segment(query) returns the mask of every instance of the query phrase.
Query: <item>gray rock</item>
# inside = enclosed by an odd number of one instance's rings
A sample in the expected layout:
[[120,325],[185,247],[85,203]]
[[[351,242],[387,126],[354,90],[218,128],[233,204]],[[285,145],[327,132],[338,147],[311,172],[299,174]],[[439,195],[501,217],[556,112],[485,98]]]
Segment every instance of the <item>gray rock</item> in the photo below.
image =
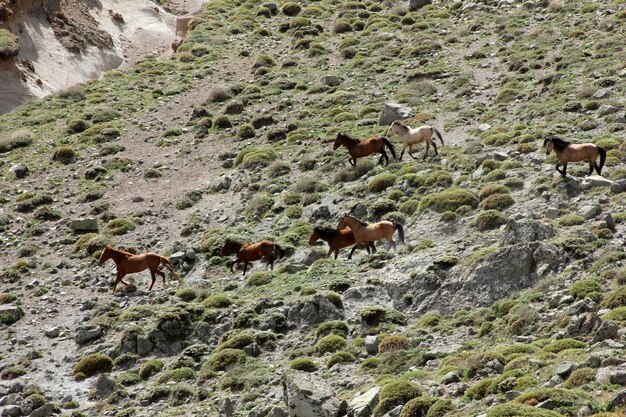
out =
[[512,390],[505,392],[505,398],[508,400],[506,401],[511,401],[520,396],[521,394],[521,392],[513,390]]
[[619,109],[615,106],[609,105],[604,104],[599,107],[597,112],[599,116],[604,116],[610,114],[616,113]]
[[302,262],[305,266],[309,266],[313,264],[316,260],[325,258],[327,253],[326,250],[319,248],[315,248],[308,253]]
[[570,362],[562,362],[557,365],[557,366],[554,372],[554,373],[562,378],[565,378],[572,372],[576,369],[576,365],[574,363]]
[[379,117],[379,125],[384,126],[389,126],[393,121],[406,119],[415,116],[416,112],[412,108],[406,107],[396,103],[389,102],[385,103],[384,107]]
[[332,75],[326,75],[321,78],[322,83],[328,86],[336,86],[340,85],[342,81],[340,77]]
[[624,179],[616,181],[612,184],[610,189],[612,193],[618,194],[619,193],[626,192],[626,179]]
[[374,408],[378,402],[380,387],[374,387],[366,392],[354,398],[349,402],[348,407],[348,417],[370,417],[372,414]]
[[[583,313],[573,317],[571,317],[567,328],[567,333],[571,336],[585,335],[590,334],[597,330],[600,326],[602,321],[596,314],[588,310],[590,312]],[[572,305],[569,309],[576,309],[576,311],[581,308],[587,309],[590,307],[584,302],[578,302]]]
[[580,208],[579,213],[585,220],[589,220],[593,218],[598,214],[599,210],[598,206],[587,205]]
[[614,411],[618,409],[619,408],[626,407],[626,390],[625,390],[618,393],[612,398],[609,401],[607,405],[607,410],[610,411]]
[[87,231],[89,232],[98,231],[98,222],[97,218],[80,218],[72,221],[70,227],[74,232],[81,231]]
[[322,205],[322,206],[317,207],[312,213],[309,218],[309,222],[314,222],[318,220],[323,220],[330,219],[331,217],[331,213],[329,209],[326,205]]
[[224,400],[220,407],[220,415],[222,415],[226,417],[232,417],[234,414],[234,407],[233,403],[231,399],[227,397]]
[[615,182],[611,180],[597,175],[592,175],[584,178],[581,183],[580,186],[582,190],[588,190],[597,187],[612,186]]
[[53,326],[55,327],[50,327],[46,329],[45,329],[44,333],[46,337],[53,338],[59,337],[61,328],[57,326]]
[[597,91],[592,95],[593,100],[594,99],[603,99],[609,97],[611,93],[610,92],[608,89],[601,89]]
[[362,218],[366,216],[368,212],[368,209],[366,205],[362,203],[356,203],[350,210],[350,214],[355,217],[360,218]]
[[607,228],[611,230],[615,230],[616,224],[614,219],[611,213],[610,212],[606,214],[603,219],[606,224]]
[[603,385],[611,383],[610,382],[610,376],[612,371],[609,369],[603,368],[599,368],[596,374],[596,382]]
[[288,417],[288,412],[282,407],[277,406],[273,406],[270,410],[265,412],[264,417]]
[[583,406],[576,412],[575,417],[587,417],[592,415],[593,414],[594,414],[590,407],[586,406]]
[[537,241],[542,241],[554,237],[556,233],[553,226],[549,224],[534,220],[530,221],[521,221],[509,220],[505,226],[501,240],[502,244],[514,244],[527,243]]
[[34,410],[30,413],[30,417],[48,417],[54,414],[55,408],[54,404],[50,403],[48,403]]
[[18,417],[22,415],[22,411],[20,406],[14,405],[10,405],[5,407],[2,409],[2,417]]
[[152,352],[153,348],[153,345],[149,338],[143,335],[138,335],[137,338],[137,354],[142,357],[144,357],[148,355]]
[[315,294],[311,299],[299,301],[299,302],[288,310],[288,320],[297,324],[305,324],[312,325],[332,320],[340,320],[344,317],[343,312],[330,302],[327,297],[321,294]]
[[112,393],[115,388],[116,383],[114,379],[104,374],[100,374],[96,380],[94,387],[93,395],[94,399],[102,399],[108,397]]
[[489,124],[481,124],[478,126],[478,130],[482,133],[487,131],[493,127]]
[[376,355],[378,352],[378,347],[379,341],[378,336],[374,335],[369,335],[365,337],[365,346],[366,350],[369,355]]
[[99,326],[91,325],[86,326],[82,326],[77,329],[74,337],[74,341],[79,345],[83,345],[100,338],[104,335],[104,329]]
[[401,413],[403,407],[404,406],[401,405],[397,406],[382,416],[383,417],[399,417]]
[[615,370],[617,371],[612,371],[609,375],[609,382],[612,384],[622,385],[626,385],[626,370]]
[[289,371],[284,374],[282,381],[285,402],[287,406],[290,417],[336,417],[344,414],[347,410],[347,402],[335,398],[335,390],[330,387],[326,381],[313,374],[294,371]]
[[185,259],[185,252],[183,251],[179,251],[174,253],[169,256],[169,260],[175,265],[180,263],[184,261]]
[[223,176],[225,177],[222,177],[217,180],[212,184],[210,186],[211,191],[216,192],[229,189],[232,183],[232,178],[228,176]]
[[545,211],[544,215],[548,218],[553,220],[559,217],[560,213],[559,209],[554,207],[550,207]]
[[409,9],[410,11],[414,11],[419,9],[427,5],[432,4],[432,0],[409,0]]
[[277,15],[279,10],[277,5],[274,3],[265,3],[261,6],[265,7],[270,10],[270,11],[272,15]]
[[458,382],[461,380],[459,373],[456,371],[452,371],[445,374],[442,378],[442,382],[445,384],[453,383]]
[[619,327],[616,323],[607,320],[602,322],[598,328],[596,332],[592,341],[593,344],[603,341],[607,339],[618,339],[618,333]]
[[17,179],[21,179],[26,177],[28,175],[29,171],[28,167],[23,163],[18,163],[20,164],[13,165],[9,170]]

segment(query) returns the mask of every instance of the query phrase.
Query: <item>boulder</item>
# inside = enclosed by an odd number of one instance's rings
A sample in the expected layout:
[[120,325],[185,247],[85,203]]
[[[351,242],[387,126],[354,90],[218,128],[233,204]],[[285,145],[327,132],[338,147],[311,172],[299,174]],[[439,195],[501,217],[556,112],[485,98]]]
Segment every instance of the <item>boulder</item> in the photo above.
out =
[[330,302],[327,297],[321,294],[316,294],[310,299],[300,301],[288,310],[288,321],[298,324],[302,324],[313,325],[332,320],[342,320],[344,317],[343,312]]
[[599,212],[599,207],[595,205],[587,205],[585,206],[584,206],[579,209],[579,214],[586,220],[594,219]]
[[80,218],[72,220],[70,227],[74,232],[91,232],[98,231],[98,222],[97,218]]
[[617,194],[617,193],[621,193],[626,191],[626,178],[621,180],[616,181],[611,185],[611,189],[610,187],[611,192]]
[[527,243],[537,241],[542,241],[554,237],[556,233],[553,226],[549,224],[534,220],[530,221],[521,221],[509,220],[505,226],[501,240],[501,244],[514,244]]
[[554,373],[562,378],[565,378],[572,372],[576,369],[576,365],[572,362],[566,361],[567,362],[562,362],[557,365],[555,370]]
[[[570,320],[567,329],[568,334],[571,336],[585,335],[590,334],[597,330],[601,325],[601,319],[595,313],[591,312],[587,312],[570,318]],[[587,304],[581,304],[585,306]]]
[[18,307],[13,305],[0,305],[0,315],[8,316],[13,322],[15,322],[22,318],[24,314],[22,310]]
[[107,397],[114,391],[116,383],[115,380],[105,374],[100,374],[96,380],[92,394],[93,399],[102,399]]
[[86,326],[82,326],[77,329],[74,337],[74,341],[79,345],[84,345],[94,340],[101,338],[104,334],[104,329],[99,326],[91,325]]
[[60,334],[60,327],[56,326],[52,327],[48,327],[50,328],[45,329],[44,333],[46,337],[51,338],[55,338],[59,336]]
[[13,165],[9,170],[17,179],[21,179],[26,177],[28,175],[29,171],[27,165],[23,163],[18,163],[20,164]]
[[291,417],[337,417],[345,414],[347,410],[347,402],[335,398],[335,391],[330,387],[326,381],[313,374],[294,371],[290,371],[284,374],[282,382],[284,395],[284,399],[288,409],[288,415]]
[[30,417],[48,417],[53,415],[55,411],[55,406],[51,403],[47,403],[42,406],[34,410],[30,413]]
[[321,78],[321,82],[326,85],[329,86],[337,86],[341,84],[341,78],[337,76],[330,75],[326,75]]
[[588,190],[596,187],[611,186],[615,183],[611,180],[598,175],[592,175],[584,178],[580,185],[582,190]]
[[623,390],[615,395],[614,397],[610,399],[607,405],[607,410],[610,411],[614,411],[620,408],[625,407],[626,407],[626,390]]
[[610,114],[616,113],[619,109],[617,107],[610,105],[604,104],[599,107],[597,112],[599,116],[604,116]]
[[228,190],[230,187],[232,183],[232,178],[228,176],[225,176],[218,179],[213,183],[210,186],[210,190],[214,192],[218,192],[224,190]]
[[598,328],[596,332],[592,341],[593,344],[609,339],[618,339],[618,333],[619,327],[616,323],[607,320],[602,322]]
[[593,99],[604,99],[610,96],[611,94],[611,92],[607,89],[600,89],[596,91],[592,96]]
[[375,355],[378,353],[378,349],[379,341],[378,336],[374,335],[367,335],[365,338],[364,344],[367,352],[369,355]]
[[374,408],[378,402],[380,387],[374,387],[362,394],[354,398],[349,402],[348,407],[348,417],[370,417],[372,414]]
[[447,384],[458,382],[461,380],[460,376],[458,372],[459,371],[453,371],[446,373],[442,378],[442,383]]
[[626,370],[617,370],[609,373],[609,381],[611,384],[622,385],[626,385]]
[[20,406],[16,405],[10,405],[2,408],[2,412],[1,416],[4,417],[17,417],[22,415],[22,411]]
[[427,5],[432,4],[432,0],[409,0],[409,9],[410,11],[414,11],[419,9]]
[[273,3],[265,3],[261,6],[270,10],[271,14],[273,15],[277,15],[279,11],[277,4]]
[[416,112],[412,108],[406,107],[396,103],[389,102],[384,104],[384,107],[379,117],[379,125],[384,126],[389,126],[393,121],[406,119],[415,116]]
[[314,222],[318,220],[323,219],[323,220],[331,218],[331,213],[328,207],[324,205],[317,207],[312,213],[309,218],[309,221],[313,223]]

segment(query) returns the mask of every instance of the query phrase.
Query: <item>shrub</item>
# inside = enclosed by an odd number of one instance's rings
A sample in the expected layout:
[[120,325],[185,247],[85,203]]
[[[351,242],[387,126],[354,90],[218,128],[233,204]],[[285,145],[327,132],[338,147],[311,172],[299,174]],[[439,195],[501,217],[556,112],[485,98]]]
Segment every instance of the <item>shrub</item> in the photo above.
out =
[[335,353],[331,355],[327,362],[327,367],[329,368],[336,364],[341,363],[350,363],[355,362],[357,358],[352,353],[345,351],[341,351]]
[[438,399],[429,409],[425,417],[443,417],[445,416],[454,409],[453,405],[451,401],[447,399]]
[[4,153],[20,147],[26,147],[30,145],[33,140],[32,133],[25,129],[19,129],[11,132],[8,136],[0,135],[0,152]]
[[333,25],[332,30],[333,32],[338,34],[343,33],[352,32],[353,29],[349,22],[345,20],[341,19],[336,21]]
[[81,133],[88,129],[91,125],[86,121],[82,119],[73,119],[69,121],[67,125],[67,129],[69,133]]
[[282,10],[283,13],[288,16],[294,16],[298,15],[301,11],[302,9],[300,5],[296,3],[292,2],[288,2],[283,5]]
[[253,65],[253,68],[267,67],[271,67],[276,65],[274,60],[273,59],[273,58],[268,55],[260,55],[258,56],[257,56]]
[[444,255],[433,260],[433,264],[439,267],[444,268],[450,268],[456,265],[459,261],[458,257],[448,255]]
[[157,359],[151,359],[144,363],[140,368],[138,374],[141,379],[147,380],[153,375],[159,372],[163,369],[164,365],[164,361]]
[[393,174],[381,174],[374,177],[370,180],[368,188],[372,192],[380,192],[395,184],[397,177]]
[[221,116],[216,117],[213,123],[213,126],[218,129],[225,129],[230,128],[233,126],[231,121],[229,117],[225,115],[221,115]]
[[224,342],[218,346],[217,351],[225,349],[242,349],[250,344],[254,343],[254,338],[251,334],[246,332],[241,332],[243,333],[238,333],[233,336],[229,338]]
[[43,206],[36,209],[33,214],[33,218],[38,220],[45,221],[51,221],[60,219],[62,217],[60,212],[52,208],[47,206]]
[[104,232],[113,235],[122,235],[134,230],[136,226],[133,222],[127,219],[113,219],[108,222],[104,227]]
[[17,300],[17,296],[15,294],[9,293],[0,293],[0,305],[11,303]]
[[53,155],[53,160],[66,164],[73,163],[76,158],[76,154],[74,150],[70,147],[66,146],[61,146],[56,149]]
[[478,204],[478,198],[473,192],[462,189],[451,189],[427,195],[421,200],[420,207],[422,210],[427,209],[432,209],[439,212],[453,211],[462,206],[468,206],[475,208]]
[[215,353],[208,358],[203,365],[201,373],[207,374],[207,371],[212,371],[216,372],[220,371],[224,371],[235,365],[245,363],[247,359],[247,355],[243,350],[226,348]]
[[346,346],[346,339],[338,335],[333,334],[329,334],[318,341],[315,347],[316,351],[320,354],[329,353],[335,352],[342,349]]
[[408,381],[401,380],[388,383],[381,390],[379,396],[379,401],[374,411],[374,416],[380,417],[381,416],[399,405],[402,405],[415,398],[421,396],[421,391],[417,385]]
[[191,380],[195,379],[195,374],[192,368],[186,367],[180,367],[182,368],[173,369],[169,370],[162,374],[158,381],[159,384],[164,384],[170,381],[179,382],[186,380]]
[[387,311],[384,307],[378,306],[370,306],[363,308],[360,312],[361,321],[370,326],[375,326],[379,324],[384,321]]
[[437,402],[437,398],[429,397],[417,397],[407,402],[402,409],[402,412],[400,413],[400,417],[425,417],[427,413],[431,406]]
[[572,214],[573,215],[568,215],[563,217],[559,219],[559,225],[564,226],[572,226],[584,224],[585,220],[583,217],[578,215]]
[[175,295],[183,301],[185,301],[185,302],[194,300],[196,298],[196,294],[194,290],[190,288],[182,288],[177,291]]
[[564,338],[566,339],[561,339],[548,344],[543,349],[545,352],[556,353],[566,349],[581,349],[586,347],[585,343],[574,339],[568,338]]
[[271,282],[272,278],[271,274],[266,272],[255,272],[248,277],[246,281],[247,285],[252,286],[260,286],[268,284]]
[[594,292],[601,292],[603,289],[601,284],[595,279],[583,279],[575,282],[571,285],[569,289],[569,293],[573,296],[577,298],[583,299],[588,295]]
[[425,327],[433,327],[439,324],[441,317],[439,314],[433,313],[427,313],[423,315],[422,315],[419,320],[417,324],[418,326]]
[[124,386],[131,386],[136,384],[140,382],[142,380],[141,379],[137,373],[133,372],[125,372],[119,375],[118,374],[117,381],[118,383]]
[[212,89],[209,93],[208,97],[208,101],[213,103],[217,103],[226,101],[232,98],[232,92],[228,89],[227,89],[219,87]]
[[248,204],[246,208],[247,213],[254,218],[259,218],[263,216],[271,209],[274,204],[274,200],[270,197],[266,195],[256,195]]
[[399,335],[390,335],[385,337],[379,344],[378,351],[381,353],[399,350],[405,350],[409,348],[409,341],[406,337]]
[[562,415],[556,412],[545,409],[519,403],[509,402],[510,403],[500,404],[493,407],[487,412],[487,417],[563,417]]
[[240,166],[243,168],[248,168],[263,167],[267,166],[276,159],[276,155],[271,149],[267,148],[260,148],[248,147],[241,151],[237,156],[234,163],[235,166]]
[[413,199],[409,199],[402,203],[399,207],[399,211],[404,214],[411,215],[415,213],[418,209],[420,204],[418,200]]
[[255,138],[256,132],[254,128],[251,124],[244,124],[238,129],[237,134],[240,138],[245,139]]
[[347,324],[341,321],[328,321],[320,324],[316,331],[316,337],[323,337],[332,334],[338,335],[344,337],[346,337],[349,331]]
[[74,374],[82,373],[88,377],[102,372],[108,372],[112,370],[113,366],[113,361],[108,355],[100,354],[91,354],[82,358],[74,367]]
[[510,194],[493,194],[488,197],[480,203],[480,207],[485,210],[502,210],[509,207],[515,203],[515,201]]
[[507,222],[507,217],[499,211],[495,210],[487,210],[482,212],[477,216],[476,221],[476,226],[478,230],[483,231],[491,230],[500,226]]
[[622,322],[626,322],[626,306],[624,307],[620,307],[616,308],[605,314],[600,317],[604,319],[605,320],[614,320]]
[[379,367],[383,361],[379,358],[367,358],[361,363],[360,368],[362,370],[366,370],[375,369]]
[[565,382],[565,387],[570,389],[575,388],[594,381],[596,375],[596,371],[591,368],[585,367],[574,370],[569,376]]
[[626,306],[626,286],[622,286],[622,287],[612,291],[605,297],[601,304],[605,308],[615,309],[621,307]]
[[20,366],[12,366],[2,370],[0,374],[0,379],[6,380],[10,379],[14,379],[27,374],[27,370],[24,368]]
[[329,302],[339,309],[343,309],[344,308],[342,299],[340,295],[334,292],[329,292],[325,294],[325,295]]
[[471,386],[466,392],[465,395],[469,398],[473,400],[479,400],[483,398],[487,395],[487,391],[489,387],[493,381],[493,378],[486,378]]
[[305,372],[315,372],[318,368],[317,364],[313,359],[309,358],[297,358],[292,360],[289,366],[292,369]]
[[207,297],[202,303],[205,307],[212,308],[224,308],[228,307],[233,304],[232,300],[227,295],[221,294],[212,294]]

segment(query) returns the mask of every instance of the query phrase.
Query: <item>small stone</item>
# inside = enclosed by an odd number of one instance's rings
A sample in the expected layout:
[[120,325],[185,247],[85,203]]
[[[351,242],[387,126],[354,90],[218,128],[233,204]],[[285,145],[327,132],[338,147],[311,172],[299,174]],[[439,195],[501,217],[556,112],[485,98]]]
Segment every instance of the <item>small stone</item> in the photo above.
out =
[[185,252],[181,251],[177,251],[169,256],[169,260],[174,264],[177,264],[183,262],[185,258]]
[[28,167],[23,163],[18,163],[20,164],[13,165],[9,170],[10,172],[14,174],[17,179],[21,179],[26,177],[28,175],[29,171]]
[[609,382],[612,384],[622,385],[626,385],[626,370],[616,370],[618,371],[614,371],[609,374]]
[[589,220],[595,217],[598,213],[598,207],[589,205],[590,206],[584,206],[579,210],[579,214],[586,220]]
[[56,326],[55,327],[51,327],[47,328],[44,332],[45,336],[51,338],[55,338],[59,336],[60,334],[60,327]]
[[588,190],[592,188],[598,187],[611,186],[614,184],[614,181],[597,175],[586,176],[581,183],[580,186],[583,190]]
[[612,184],[610,189],[612,193],[616,194],[621,193],[626,191],[626,179],[624,179],[616,181]]
[[607,213],[604,217],[603,219],[606,224],[607,228],[611,230],[615,230],[616,224],[614,219],[611,213]]
[[32,411],[32,412],[29,417],[48,417],[54,414],[55,408],[54,404],[50,403],[48,403]]
[[115,380],[104,374],[100,374],[97,379],[95,383],[95,390],[94,395],[95,399],[102,399],[108,397],[112,393],[115,388],[116,383]]
[[73,231],[77,232],[81,231],[89,232],[98,231],[98,223],[97,218],[79,218],[71,221],[70,227]]
[[608,411],[615,411],[620,408],[625,407],[626,407],[626,390],[624,390],[615,395],[608,403],[607,408]]
[[458,372],[456,371],[451,371],[443,376],[441,381],[445,384],[453,383],[461,381],[460,380],[460,376]]
[[482,133],[487,131],[493,127],[489,124],[481,124],[478,126],[478,130]]
[[592,342],[593,344],[609,339],[617,339],[619,327],[616,323],[607,320],[602,322],[597,330]]
[[615,106],[609,105],[604,104],[599,107],[597,112],[599,116],[604,116],[610,114],[616,113],[619,109]]
[[557,366],[555,370],[555,374],[563,378],[566,378],[571,372],[575,370],[576,366],[574,363],[570,362],[562,362],[557,365]]
[[610,96],[610,91],[607,89],[601,89],[597,91],[592,95],[593,100],[594,99],[602,99],[606,98]]
[[508,400],[506,401],[511,401],[521,395],[521,392],[513,390],[505,392],[505,398]]
[[100,326],[88,325],[90,326],[79,327],[76,332],[74,337],[74,341],[79,345],[83,345],[100,338],[104,335],[104,330]]

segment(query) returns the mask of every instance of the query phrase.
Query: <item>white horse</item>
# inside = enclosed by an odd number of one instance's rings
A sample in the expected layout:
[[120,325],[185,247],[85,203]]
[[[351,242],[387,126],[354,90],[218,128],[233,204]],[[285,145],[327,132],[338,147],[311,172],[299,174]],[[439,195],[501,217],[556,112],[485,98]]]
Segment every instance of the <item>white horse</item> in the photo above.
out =
[[409,147],[409,154],[413,159],[417,159],[412,154],[412,149],[413,145],[418,144],[422,142],[426,142],[426,149],[424,155],[424,160],[432,143],[435,151],[435,155],[438,155],[437,147],[435,142],[433,139],[433,133],[435,133],[441,142],[442,146],[444,145],[441,133],[436,128],[425,125],[418,128],[412,128],[399,122],[394,121],[389,128],[386,136],[390,137],[394,134],[398,135],[404,143],[400,155],[399,160],[401,160],[406,148]]

